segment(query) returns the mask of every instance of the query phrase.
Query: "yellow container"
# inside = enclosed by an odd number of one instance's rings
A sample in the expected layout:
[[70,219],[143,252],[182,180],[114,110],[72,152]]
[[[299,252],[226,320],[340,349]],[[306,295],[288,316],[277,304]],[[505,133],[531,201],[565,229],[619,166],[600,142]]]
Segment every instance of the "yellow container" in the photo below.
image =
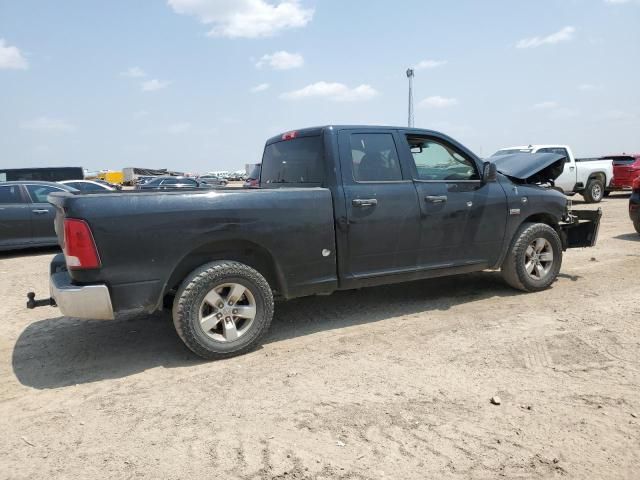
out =
[[106,172],[100,172],[98,177],[107,182],[114,184],[122,184],[124,181],[124,175],[122,171],[108,171]]

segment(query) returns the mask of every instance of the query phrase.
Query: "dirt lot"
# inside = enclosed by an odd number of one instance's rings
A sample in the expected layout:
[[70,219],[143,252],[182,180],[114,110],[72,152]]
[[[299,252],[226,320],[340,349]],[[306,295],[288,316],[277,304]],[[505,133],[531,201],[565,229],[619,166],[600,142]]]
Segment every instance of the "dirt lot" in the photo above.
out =
[[[605,213],[597,248],[566,252],[561,277],[549,291],[526,295],[505,287],[495,272],[354,291],[278,304],[270,334],[261,349],[241,357],[209,363],[198,360],[180,343],[166,313],[123,321],[85,321],[61,317],[56,309],[24,310],[24,294],[31,289],[43,295],[47,290],[47,266],[53,251],[0,255],[0,432],[0,479],[59,478],[364,479],[375,478],[640,478],[640,307],[638,289],[640,270],[640,242],[627,216],[627,197],[619,194],[601,203]],[[501,397],[500,406],[489,403],[493,395]]]

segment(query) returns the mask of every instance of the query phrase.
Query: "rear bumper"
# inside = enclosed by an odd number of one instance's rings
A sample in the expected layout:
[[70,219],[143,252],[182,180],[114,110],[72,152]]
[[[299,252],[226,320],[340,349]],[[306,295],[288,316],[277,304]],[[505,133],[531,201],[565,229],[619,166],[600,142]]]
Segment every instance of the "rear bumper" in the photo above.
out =
[[114,319],[114,314],[112,306],[110,294],[107,286],[103,284],[85,285],[80,286],[72,284],[71,279],[67,271],[50,272],[50,294],[59,308],[62,314],[66,316],[73,317],[91,319],[102,319],[107,320]]
[[570,221],[560,224],[561,239],[563,244],[563,249],[586,247],[591,247],[595,245],[597,240],[602,212],[600,208],[596,210],[576,210],[571,212],[570,217]]

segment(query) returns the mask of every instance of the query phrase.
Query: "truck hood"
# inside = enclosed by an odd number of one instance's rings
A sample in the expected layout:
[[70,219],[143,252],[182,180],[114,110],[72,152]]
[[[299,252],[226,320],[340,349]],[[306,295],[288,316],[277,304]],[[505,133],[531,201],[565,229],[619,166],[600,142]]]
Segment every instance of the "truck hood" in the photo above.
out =
[[508,177],[527,183],[551,183],[562,174],[565,161],[565,156],[553,153],[517,153],[513,154],[499,155],[487,159],[495,164],[499,172]]

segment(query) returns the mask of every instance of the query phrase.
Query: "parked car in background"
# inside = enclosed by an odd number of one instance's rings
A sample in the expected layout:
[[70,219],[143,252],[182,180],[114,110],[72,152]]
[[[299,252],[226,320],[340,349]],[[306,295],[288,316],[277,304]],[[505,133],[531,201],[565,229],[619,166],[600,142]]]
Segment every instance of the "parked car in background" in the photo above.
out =
[[137,177],[134,183],[134,185],[141,185],[146,183],[154,179],[155,178],[159,178],[156,176],[141,176]]
[[225,179],[220,178],[215,176],[206,175],[204,176],[198,177],[197,180],[208,185],[215,186],[226,186],[229,182]]
[[261,171],[261,164],[256,164],[253,169],[248,176],[243,185],[244,188],[259,188],[260,177]]
[[0,184],[0,250],[18,249],[39,246],[55,245],[58,243],[54,228],[55,209],[47,200],[48,194],[54,192],[76,192],[77,190],[69,186],[51,182],[29,181],[11,181]]
[[571,211],[566,196],[546,186],[561,173],[564,156],[552,153],[505,155],[486,163],[452,138],[434,131],[399,127],[327,126],[288,132],[267,140],[263,155],[260,190],[227,189],[223,195],[208,195],[194,189],[178,195],[162,192],[152,196],[137,192],[105,194],[52,194],[49,199],[57,208],[56,228],[65,254],[54,257],[50,269],[51,294],[64,316],[109,320],[120,314],[150,313],[173,304],[173,321],[179,336],[191,350],[205,358],[221,358],[245,352],[255,346],[268,329],[274,310],[274,296],[286,299],[350,289],[499,268],[507,284],[530,293],[548,288],[560,272],[564,249],[595,245],[601,213],[598,209]]
[[640,177],[640,153],[638,154],[629,154],[611,155],[600,157],[605,160],[611,160],[613,164],[613,178],[610,186],[610,190],[616,191],[632,189],[633,184],[636,178]]
[[136,185],[136,189],[141,190],[164,190],[187,189],[209,189],[214,188],[214,186],[190,177],[166,176],[154,178],[143,184]]
[[229,174],[228,180],[233,181],[241,181],[245,180],[246,176],[246,172],[243,170],[238,170]]
[[640,177],[636,177],[632,185],[632,194],[629,201],[629,214],[634,226],[637,233],[640,234]]
[[539,153],[552,153],[562,155],[565,159],[564,166],[562,172],[553,182],[554,186],[566,194],[571,195],[577,193],[582,195],[586,203],[597,203],[601,201],[609,187],[613,174],[613,168],[611,160],[595,159],[588,159],[576,160],[570,147],[565,145],[530,145],[526,146],[512,147],[499,150],[493,154],[491,158],[507,154],[524,153],[532,154]]
[[115,191],[120,189],[115,186],[100,180],[68,180],[59,182],[72,187],[80,191]]

